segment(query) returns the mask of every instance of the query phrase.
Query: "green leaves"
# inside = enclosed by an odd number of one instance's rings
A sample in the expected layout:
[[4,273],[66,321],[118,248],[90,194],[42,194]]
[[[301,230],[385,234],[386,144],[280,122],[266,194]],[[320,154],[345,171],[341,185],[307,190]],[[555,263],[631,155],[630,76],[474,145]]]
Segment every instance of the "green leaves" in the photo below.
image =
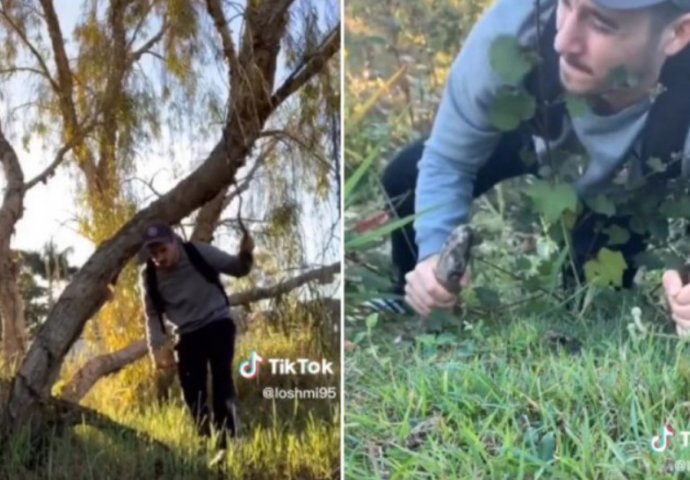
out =
[[576,117],[583,116],[591,112],[590,106],[584,98],[572,95],[573,94],[566,94],[565,99],[566,107],[571,116],[572,117]]
[[534,116],[536,109],[536,104],[535,99],[524,90],[507,87],[500,90],[489,109],[489,119],[492,125],[502,131],[510,131],[515,129],[524,121],[529,119]]
[[608,285],[621,286],[623,273],[627,266],[626,262],[621,252],[615,252],[603,247],[598,253],[597,258],[586,262],[584,266],[585,275],[588,282],[594,285],[604,286]]
[[501,303],[501,298],[499,293],[494,289],[482,286],[478,286],[474,288],[477,298],[482,305],[489,308],[497,308]]
[[612,88],[620,88],[625,89],[630,88],[634,88],[640,85],[640,76],[624,67],[620,67],[612,71],[607,80],[607,84]]
[[690,197],[686,196],[682,196],[679,198],[674,198],[665,200],[660,207],[660,212],[664,217],[671,218],[686,218],[690,217]]
[[511,131],[518,127],[520,123],[531,118],[536,110],[536,103],[534,98],[519,86],[525,77],[539,62],[539,58],[536,53],[520,45],[515,37],[503,35],[498,37],[492,44],[490,50],[490,63],[492,68],[506,85],[500,89],[494,101],[489,110],[489,118],[492,125],[503,131]]
[[609,238],[608,244],[613,246],[614,245],[621,245],[627,243],[630,238],[630,231],[617,225],[613,225],[603,230],[603,231]]
[[490,55],[490,61],[492,69],[507,83],[513,85],[519,84],[538,62],[539,58],[536,54],[520,45],[515,37],[504,35],[499,37],[491,44]]
[[532,200],[535,210],[539,213],[543,215],[548,222],[552,223],[559,219],[563,213],[568,210],[574,213],[577,211],[578,200],[576,192],[573,186],[565,183],[561,183],[553,185],[543,180],[536,180],[534,184],[526,188],[526,193]]
[[646,163],[652,171],[659,173],[662,173],[666,171],[668,167],[660,158],[656,157],[653,157],[648,160],[647,161]]
[[592,210],[597,213],[605,215],[609,217],[613,216],[616,212],[616,206],[613,201],[604,195],[599,195],[591,199],[586,201],[587,206]]

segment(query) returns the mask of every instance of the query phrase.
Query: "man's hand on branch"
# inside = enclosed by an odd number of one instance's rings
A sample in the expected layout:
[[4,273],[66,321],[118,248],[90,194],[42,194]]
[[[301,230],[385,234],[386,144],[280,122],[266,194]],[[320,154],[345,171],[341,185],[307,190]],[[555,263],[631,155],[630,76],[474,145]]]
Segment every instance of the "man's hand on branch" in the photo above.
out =
[[[420,315],[424,317],[428,316],[436,309],[450,309],[457,303],[457,295],[446,290],[437,280],[434,272],[439,258],[439,255],[434,255],[418,263],[413,271],[409,272],[406,276],[405,301]],[[468,270],[460,282],[460,287],[466,287],[470,281],[470,276]]]

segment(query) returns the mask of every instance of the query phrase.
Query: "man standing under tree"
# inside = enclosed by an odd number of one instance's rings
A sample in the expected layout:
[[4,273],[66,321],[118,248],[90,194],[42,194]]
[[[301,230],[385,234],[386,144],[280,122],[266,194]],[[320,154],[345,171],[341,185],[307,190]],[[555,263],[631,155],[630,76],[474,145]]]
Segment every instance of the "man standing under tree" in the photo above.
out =
[[[238,431],[235,410],[235,389],[232,377],[232,367],[236,329],[230,314],[228,298],[219,278],[220,273],[240,277],[249,274],[253,264],[253,239],[246,232],[242,237],[238,256],[230,255],[208,244],[182,241],[167,224],[158,222],[148,226],[143,235],[143,244],[148,256],[143,275],[147,335],[150,351],[157,369],[170,369],[176,363],[184,400],[202,436],[210,436],[210,420],[207,402],[207,369],[210,365],[213,399],[213,423],[220,436],[221,448],[225,447],[227,435],[234,437]],[[174,359],[171,351],[166,345],[166,323],[171,326],[176,338]]]

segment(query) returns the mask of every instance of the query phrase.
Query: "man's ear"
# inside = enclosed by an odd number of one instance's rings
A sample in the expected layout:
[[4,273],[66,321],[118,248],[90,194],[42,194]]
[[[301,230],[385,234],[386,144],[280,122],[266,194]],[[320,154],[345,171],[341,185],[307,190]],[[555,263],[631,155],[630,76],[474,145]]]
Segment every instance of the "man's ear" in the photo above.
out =
[[690,13],[683,15],[672,22],[669,33],[669,38],[664,48],[664,51],[667,56],[672,56],[683,50],[690,42]]

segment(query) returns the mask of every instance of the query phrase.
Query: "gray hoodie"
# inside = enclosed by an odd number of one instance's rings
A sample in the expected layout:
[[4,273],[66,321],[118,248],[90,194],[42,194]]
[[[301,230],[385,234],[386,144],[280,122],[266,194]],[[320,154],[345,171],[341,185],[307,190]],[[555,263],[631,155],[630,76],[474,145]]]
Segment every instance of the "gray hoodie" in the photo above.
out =
[[[214,321],[229,318],[230,313],[224,297],[216,286],[208,282],[195,268],[191,263],[179,240],[177,240],[180,251],[180,260],[172,269],[156,269],[158,289],[165,305],[165,315],[166,325],[172,328],[172,333],[179,335],[195,331]],[[230,255],[211,245],[193,242],[193,244],[208,264],[218,272],[238,277],[248,275],[252,265],[251,255]],[[142,282],[144,295],[147,337],[150,349],[162,346],[166,340],[158,315],[147,289],[144,273],[142,271]]]

